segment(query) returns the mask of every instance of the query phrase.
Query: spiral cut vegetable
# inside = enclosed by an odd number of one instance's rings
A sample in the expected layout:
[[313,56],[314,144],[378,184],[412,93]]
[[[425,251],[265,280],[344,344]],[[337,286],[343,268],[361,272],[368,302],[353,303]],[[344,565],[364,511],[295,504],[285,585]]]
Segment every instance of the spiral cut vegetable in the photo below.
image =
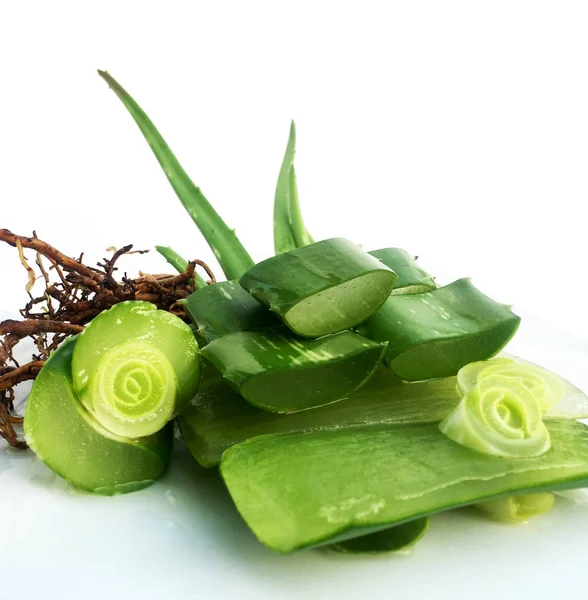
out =
[[439,426],[441,431],[454,441],[483,453],[507,457],[535,457],[545,453],[550,447],[550,439],[549,432],[542,420],[542,406],[525,385],[511,377],[493,374],[480,379],[476,385],[470,388],[458,406]]
[[148,302],[123,302],[97,316],[80,335],[73,357],[72,370],[74,388],[84,406],[104,428],[117,435],[133,438],[143,437],[158,431],[171,419],[181,405],[187,402],[196,391],[199,379],[199,349],[189,326],[170,313],[160,310]]

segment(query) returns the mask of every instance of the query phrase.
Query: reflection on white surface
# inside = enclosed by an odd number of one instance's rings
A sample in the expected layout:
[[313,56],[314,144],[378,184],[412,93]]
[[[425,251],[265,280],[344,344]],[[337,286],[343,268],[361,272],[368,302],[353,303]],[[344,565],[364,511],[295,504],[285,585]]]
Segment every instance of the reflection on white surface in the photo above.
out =
[[[519,527],[492,523],[468,509],[433,517],[429,533],[408,555],[368,558],[332,554],[326,551],[307,551],[283,557],[260,545],[238,515],[216,471],[200,469],[180,443],[166,477],[152,487],[133,494],[106,498],[75,491],[28,452],[0,449],[0,579],[3,583],[0,599],[136,599],[217,599],[381,598],[424,599],[438,597],[489,599],[497,597],[544,598],[582,584],[585,556],[588,551],[588,508],[560,498],[553,512]],[[543,323],[527,318],[509,350],[561,373],[583,389],[588,389],[588,344],[559,334]]]

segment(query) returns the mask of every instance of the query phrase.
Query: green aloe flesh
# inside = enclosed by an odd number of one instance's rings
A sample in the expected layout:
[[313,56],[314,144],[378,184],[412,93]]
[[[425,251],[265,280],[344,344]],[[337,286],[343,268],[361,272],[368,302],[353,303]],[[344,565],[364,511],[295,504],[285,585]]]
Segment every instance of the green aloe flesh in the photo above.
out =
[[550,511],[554,504],[555,500],[554,495],[546,491],[541,493],[527,494],[512,496],[491,500],[487,502],[476,504],[475,507],[494,520],[507,523],[519,523],[524,522],[535,516],[541,515]]
[[423,537],[429,526],[429,517],[423,517],[396,526],[388,529],[384,529],[371,534],[366,535],[344,540],[329,546],[330,549],[343,553],[356,554],[378,554],[402,551],[406,550],[412,546]]
[[540,366],[520,358],[504,354],[499,357],[484,361],[474,362],[467,365],[458,372],[458,388],[464,396],[483,378],[493,374],[514,378],[527,387],[538,400],[546,418],[588,418],[588,396],[570,382]]
[[198,393],[188,407],[184,409],[177,419],[182,436],[197,462],[202,466],[208,468],[218,464],[224,451],[230,447],[253,437],[268,434],[290,433],[337,429],[378,424],[439,423],[460,403],[460,396],[457,391],[455,377],[414,383],[407,383],[396,378],[388,369],[380,367],[367,383],[348,398],[327,406],[285,415],[272,413],[256,408],[249,404],[223,380],[217,370],[210,366],[203,360],[203,378]]
[[194,395],[198,389],[200,356],[197,342],[190,327],[173,314],[156,308],[152,303],[131,301],[118,304],[94,318],[80,335],[73,354],[72,377],[75,390],[85,408],[107,429],[115,434],[126,437],[142,437],[159,431]]
[[296,140],[296,131],[294,122],[292,120],[287,147],[280,171],[276,188],[274,206],[274,239],[275,253],[280,254],[315,242],[306,229],[303,221],[299,203],[296,175],[294,168],[294,163]]
[[389,295],[397,278],[395,273],[373,257],[348,240],[336,238],[322,241],[267,259],[249,270],[240,280],[241,285],[257,299],[277,314],[292,331],[304,337],[314,338],[348,329],[364,321],[380,307]]
[[378,311],[358,328],[359,332],[373,340],[389,342],[384,363],[400,378],[411,381],[455,375],[463,366],[471,362],[488,359],[500,351],[516,332],[521,319],[507,306],[496,302],[475,288],[469,279],[460,279],[449,285],[425,293],[390,296]]
[[371,341],[358,334],[348,331],[312,340],[293,337],[286,328],[275,330],[237,332],[216,339],[202,349],[203,356],[219,370],[225,378],[250,404],[271,412],[286,413],[309,409],[332,403],[347,397],[371,377],[380,363],[386,346]]
[[[156,251],[165,258],[168,263],[177,271],[181,273],[185,272],[189,262],[176,252],[170,247],[156,246]],[[205,280],[196,272],[193,283],[196,288],[202,288],[207,285]]]
[[398,248],[387,248],[379,250],[371,251],[368,253],[379,260],[393,271],[399,276],[392,290],[391,294],[411,294],[431,291],[437,287],[433,278],[427,273],[419,267],[415,259],[409,253],[402,249]]
[[387,425],[297,434],[259,436],[232,447],[222,455],[221,473],[239,512],[261,542],[279,552],[288,552],[307,547],[331,543],[369,533],[438,512],[503,496],[587,486],[588,482],[588,428],[577,420],[553,421],[548,425],[553,444],[549,452],[539,457],[523,459],[508,459],[478,453],[455,443],[439,432],[436,425],[393,426]]
[[191,320],[197,325],[199,334],[208,342],[233,332],[263,329],[280,325],[279,319],[242,288],[238,282],[232,281],[227,281],[210,285],[196,291],[186,298],[182,303]]
[[143,134],[156,157],[176,194],[213,251],[220,265],[228,279],[237,279],[255,264],[236,236],[234,231],[228,227],[184,170],[161,135],[147,115],[122,86],[106,71],[98,71],[99,75],[106,81],[125,106]]
[[110,495],[131,492],[148,486],[161,476],[169,463],[173,441],[172,425],[168,426],[152,436],[138,440],[126,439],[108,432],[85,410],[75,393],[71,376],[71,362],[77,339],[72,338],[60,346],[50,357],[36,379],[27,403],[24,424],[26,442],[39,458],[52,470],[78,488],[99,494]]

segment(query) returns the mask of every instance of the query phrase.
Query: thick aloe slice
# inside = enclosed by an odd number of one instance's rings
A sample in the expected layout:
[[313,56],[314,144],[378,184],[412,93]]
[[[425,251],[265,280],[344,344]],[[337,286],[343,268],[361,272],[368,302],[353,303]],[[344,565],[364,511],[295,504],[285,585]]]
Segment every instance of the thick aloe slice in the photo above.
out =
[[300,335],[314,338],[348,329],[362,322],[378,309],[389,295],[397,278],[396,274],[350,241],[336,238],[315,243],[265,260],[250,269],[240,280],[241,285],[256,298],[278,315],[291,330]]
[[387,248],[379,250],[371,251],[368,253],[375,257],[397,274],[398,278],[392,290],[391,294],[411,294],[424,292],[432,290],[437,287],[433,278],[418,266],[415,259],[409,253],[402,249],[398,248]]
[[195,395],[199,380],[199,349],[193,333],[189,326],[177,317],[146,302],[123,302],[102,313],[94,319],[79,336],[72,360],[72,375],[74,388],[82,403],[105,428],[114,433],[126,437],[141,437],[152,434],[163,427],[184,404]]
[[398,379],[387,369],[380,367],[367,383],[348,398],[331,405],[286,415],[276,414],[258,409],[249,404],[221,378],[220,374],[203,359],[203,378],[198,393],[192,402],[180,415],[177,420],[183,437],[196,461],[204,467],[212,467],[219,463],[222,454],[226,449],[247,439],[265,434],[288,433],[345,428],[360,425],[418,423],[439,423],[459,404],[461,398],[457,391],[455,377],[415,383],[407,383]]
[[280,322],[275,315],[243,289],[239,283],[234,281],[228,281],[210,285],[196,291],[183,301],[183,306],[193,322],[197,325],[199,334],[208,342],[233,332],[256,330],[279,326]]
[[220,469],[232,497],[240,513],[261,542],[282,553],[370,533],[434,513],[507,495],[564,488],[585,487],[588,483],[588,427],[578,422],[568,420],[548,423],[553,445],[551,451],[540,457],[524,459],[507,459],[478,453],[453,442],[440,433],[436,425],[391,426],[385,425],[299,434],[259,436],[232,447],[224,453]]
[[375,340],[389,342],[384,362],[400,378],[411,381],[455,375],[463,366],[471,362],[488,359],[500,351],[516,332],[521,319],[507,306],[496,302],[475,288],[469,279],[460,279],[447,286],[420,294],[392,295],[379,310],[357,329],[364,335]]
[[370,534],[341,541],[329,546],[330,549],[343,553],[358,554],[378,554],[402,551],[406,550],[412,546],[423,537],[429,526],[429,517],[423,517],[386,529]]
[[248,331],[229,334],[213,341],[202,349],[203,356],[212,363],[251,405],[273,412],[286,413],[322,406],[345,398],[369,379],[381,361],[385,350],[385,345],[373,342],[354,332],[343,332],[313,340],[295,338],[282,326],[279,330]]
[[64,343],[51,356],[37,377],[28,400],[24,422],[25,439],[33,451],[48,467],[80,489],[106,495],[130,492],[146,487],[160,477],[167,467],[172,449],[173,435],[171,424],[152,436],[138,440],[125,439],[108,432],[86,411],[75,394],[71,377],[72,354],[77,340],[73,338]]

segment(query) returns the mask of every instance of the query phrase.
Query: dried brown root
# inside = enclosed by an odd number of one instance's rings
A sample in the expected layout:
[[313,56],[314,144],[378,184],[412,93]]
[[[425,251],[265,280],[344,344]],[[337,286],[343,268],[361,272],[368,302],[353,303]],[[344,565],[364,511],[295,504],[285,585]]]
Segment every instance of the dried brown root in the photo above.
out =
[[[70,336],[80,333],[94,317],[121,301],[134,300],[149,301],[161,309],[171,312],[187,322],[188,318],[180,301],[193,292],[193,281],[197,265],[203,268],[212,284],[217,281],[207,264],[199,260],[189,262],[185,271],[176,275],[153,275],[141,273],[138,278],[131,279],[125,274],[118,282],[115,276],[118,261],[123,255],[142,254],[147,250],[134,251],[132,245],[123,246],[95,267],[82,263],[83,254],[77,259],[71,258],[37,237],[36,231],[32,237],[19,236],[6,229],[0,229],[0,241],[17,248],[19,260],[27,272],[26,290],[30,299],[20,313],[24,320],[6,320],[0,323],[0,435],[14,448],[25,448],[26,444],[18,438],[13,426],[22,421],[22,417],[14,414],[14,390],[18,384],[35,378],[51,352]],[[24,339],[32,339],[37,351],[28,363],[21,366],[14,356],[14,348]],[[43,280],[44,289],[40,297],[31,295],[35,282]],[[40,274],[38,275],[24,254],[27,249],[35,252],[35,264]],[[50,263],[48,269],[44,261]]]

